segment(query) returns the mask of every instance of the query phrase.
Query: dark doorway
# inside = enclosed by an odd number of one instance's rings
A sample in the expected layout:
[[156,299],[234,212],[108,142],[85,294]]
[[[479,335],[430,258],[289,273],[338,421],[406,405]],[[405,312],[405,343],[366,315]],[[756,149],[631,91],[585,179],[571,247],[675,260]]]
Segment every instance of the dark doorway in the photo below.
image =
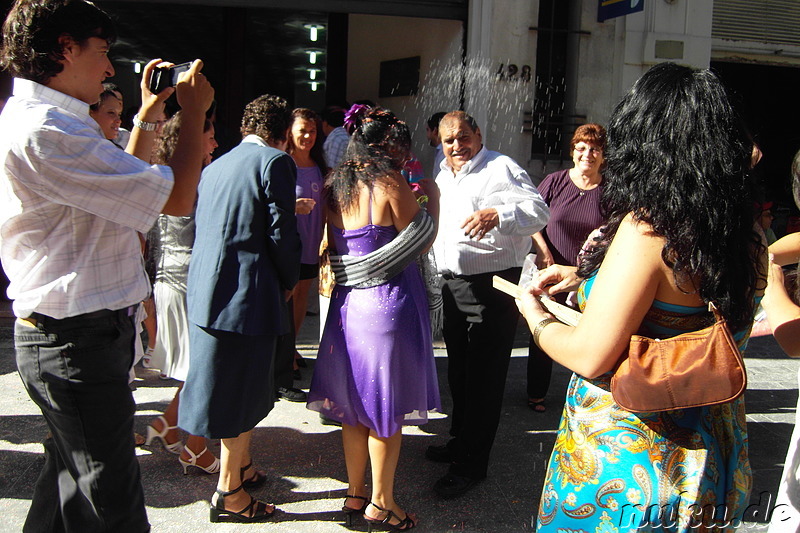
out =
[[[126,109],[139,107],[138,81],[140,68],[147,60],[156,57],[177,63],[200,58],[206,63],[203,70],[215,88],[217,104],[217,134],[221,153],[238,142],[240,117],[245,104],[257,96],[266,93],[282,96],[294,107],[323,108],[331,81],[337,86],[331,88],[330,94],[344,93],[344,88],[338,86],[345,78],[338,72],[346,68],[346,56],[338,51],[342,48],[340,40],[335,45],[334,61],[330,61],[329,36],[346,40],[346,17],[344,33],[338,30],[343,18],[319,12],[202,5],[187,5],[175,3],[107,2],[102,6],[117,22],[119,38],[111,53],[116,71],[113,81],[123,89]],[[330,68],[336,69],[336,74],[328,76]],[[176,106],[168,104],[168,111],[173,112]]]
[[532,137],[531,158],[544,161],[553,160],[563,160],[563,137],[568,126],[565,119],[566,85],[568,62],[569,22],[569,3],[557,0],[540,1],[538,18],[534,108],[532,118]]
[[777,209],[773,209],[773,214],[778,215],[773,228],[780,235],[785,232],[785,222],[782,215],[796,215],[798,211],[792,198],[790,169],[793,156],[800,148],[800,130],[792,118],[796,109],[797,89],[800,84],[800,68],[749,64],[717,61],[711,64],[712,70],[716,72],[733,94],[733,98],[763,154],[762,160],[756,168],[758,177],[763,185],[764,200],[774,201]]

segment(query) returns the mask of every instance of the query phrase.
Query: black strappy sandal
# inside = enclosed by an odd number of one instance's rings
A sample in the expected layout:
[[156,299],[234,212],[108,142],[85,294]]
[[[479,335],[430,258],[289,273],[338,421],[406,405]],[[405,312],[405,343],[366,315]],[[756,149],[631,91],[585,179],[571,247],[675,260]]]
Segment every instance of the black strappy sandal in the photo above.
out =
[[210,504],[210,522],[215,523],[222,521],[231,521],[247,523],[260,522],[268,519],[273,516],[275,510],[268,511],[268,504],[250,496],[250,502],[245,508],[240,511],[236,512],[226,509],[224,503],[225,497],[236,493],[243,489],[242,485],[232,491],[226,492],[216,489],[216,493],[218,497],[216,504]]
[[267,478],[266,474],[265,474],[254,468],[254,474],[249,478],[245,479],[244,475],[247,470],[253,466],[252,460],[247,466],[240,468],[240,478],[242,481],[242,485],[244,488],[251,489],[259,487],[264,484]]
[[[368,532],[371,533],[373,526],[381,526],[387,530],[402,531],[413,529],[416,525],[416,521],[411,518],[407,512],[406,516],[402,519],[398,516],[393,511],[382,508],[375,504],[370,502],[375,508],[379,509],[379,511],[387,513],[387,516],[383,519],[373,518],[364,514],[364,518],[368,525]],[[397,519],[399,523],[395,524],[390,523],[391,518]]]
[[546,408],[545,399],[543,398],[538,400],[528,399],[528,408],[537,413],[542,413],[546,412]]
[[368,498],[361,496],[347,494],[345,498],[345,504],[348,498],[361,500],[365,503],[359,508],[352,508],[346,505],[342,505],[342,511],[345,515],[347,524],[348,526],[352,526],[353,520],[359,516],[363,515],[366,509],[370,502]]

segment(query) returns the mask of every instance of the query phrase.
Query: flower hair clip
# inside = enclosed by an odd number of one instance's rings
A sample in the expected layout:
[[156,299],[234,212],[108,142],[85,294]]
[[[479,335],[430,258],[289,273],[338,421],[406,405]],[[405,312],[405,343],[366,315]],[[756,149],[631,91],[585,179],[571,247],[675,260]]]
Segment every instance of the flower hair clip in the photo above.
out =
[[353,104],[345,114],[344,119],[344,126],[348,134],[352,135],[357,126],[356,123],[365,113],[371,109],[369,105]]

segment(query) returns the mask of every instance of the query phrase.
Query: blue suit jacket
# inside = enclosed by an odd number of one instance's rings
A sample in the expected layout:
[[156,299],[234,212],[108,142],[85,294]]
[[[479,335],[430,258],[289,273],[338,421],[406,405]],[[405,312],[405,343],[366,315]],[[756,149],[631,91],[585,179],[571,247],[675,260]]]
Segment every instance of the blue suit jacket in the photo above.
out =
[[199,326],[249,335],[280,335],[289,331],[289,320],[283,291],[292,289],[298,280],[301,250],[301,242],[297,230],[295,212],[296,167],[290,156],[274,148],[244,142],[215,161],[204,170],[200,185],[196,217],[196,235],[188,277],[187,300],[189,320]]

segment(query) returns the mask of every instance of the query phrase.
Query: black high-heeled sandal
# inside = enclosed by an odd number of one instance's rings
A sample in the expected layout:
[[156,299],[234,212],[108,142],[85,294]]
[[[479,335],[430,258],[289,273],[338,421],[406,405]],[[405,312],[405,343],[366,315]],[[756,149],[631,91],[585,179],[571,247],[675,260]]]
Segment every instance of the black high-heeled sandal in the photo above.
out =
[[250,503],[243,509],[237,512],[226,509],[224,503],[225,497],[236,493],[243,489],[242,484],[239,487],[231,491],[226,492],[216,489],[217,499],[216,504],[210,504],[210,522],[215,523],[219,522],[223,519],[238,522],[249,523],[265,521],[274,515],[274,506],[272,511],[268,511],[268,504],[250,496]]
[[252,461],[247,465],[240,469],[240,477],[242,481],[242,486],[245,488],[251,489],[259,487],[264,484],[267,478],[266,474],[263,473],[254,468],[254,474],[250,477],[244,480],[244,475],[247,470],[253,466]]
[[361,500],[365,503],[359,508],[352,508],[346,505],[342,505],[342,511],[345,515],[347,524],[348,526],[352,526],[353,520],[359,516],[363,515],[366,509],[370,502],[368,498],[361,496],[347,494],[345,498],[345,504],[348,498]]
[[[404,531],[412,529],[416,526],[416,521],[412,519],[407,512],[406,516],[402,519],[395,513],[391,510],[384,509],[374,503],[370,502],[373,506],[383,513],[383,512],[388,513],[386,517],[382,519],[370,517],[364,512],[364,518],[368,525],[368,532],[371,533],[373,526],[382,526],[389,530],[400,531]],[[397,519],[399,523],[395,524],[391,523],[392,518]]]

